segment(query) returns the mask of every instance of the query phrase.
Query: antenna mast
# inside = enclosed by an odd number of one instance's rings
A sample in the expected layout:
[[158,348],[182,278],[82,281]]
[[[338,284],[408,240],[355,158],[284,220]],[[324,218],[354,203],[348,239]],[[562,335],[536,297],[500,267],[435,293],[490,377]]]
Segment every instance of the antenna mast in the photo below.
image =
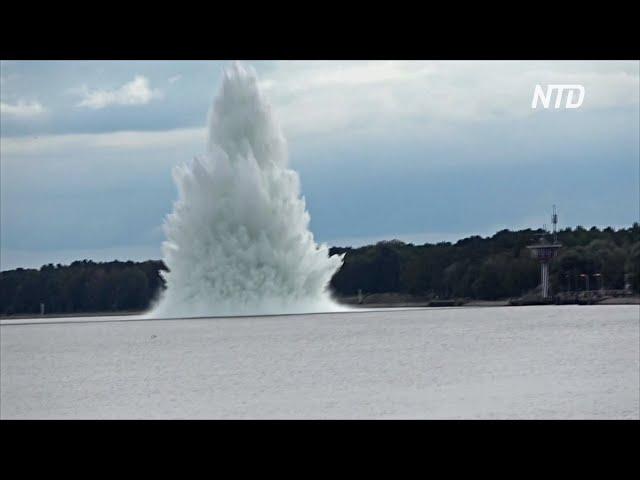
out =
[[552,221],[553,227],[553,238],[554,243],[557,243],[557,225],[558,217],[556,211],[556,207],[554,204],[553,207]]
[[543,228],[544,232],[540,237],[539,243],[533,244],[526,247],[530,249],[532,256],[538,260],[541,266],[541,295],[543,299],[549,298],[550,289],[549,274],[549,264],[553,258],[555,258],[561,246],[557,241],[557,217],[556,206],[553,205],[552,221],[553,237],[553,243],[549,243],[545,224]]

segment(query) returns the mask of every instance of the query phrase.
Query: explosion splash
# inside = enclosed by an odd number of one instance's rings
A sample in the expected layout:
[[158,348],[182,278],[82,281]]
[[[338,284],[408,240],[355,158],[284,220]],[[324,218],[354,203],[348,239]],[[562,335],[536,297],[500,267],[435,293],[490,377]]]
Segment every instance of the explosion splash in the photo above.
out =
[[317,245],[309,228],[310,217],[301,194],[298,174],[287,167],[288,154],[285,140],[268,104],[259,89],[254,70],[235,63],[224,71],[221,87],[210,111],[207,153],[187,164],[174,168],[173,175],[179,194],[172,213],[165,218],[163,252],[164,261],[170,271],[162,272],[168,287],[150,313],[152,317],[172,317],[298,313],[345,310],[331,299],[328,289],[329,280],[342,264],[342,256],[330,256],[326,245]]

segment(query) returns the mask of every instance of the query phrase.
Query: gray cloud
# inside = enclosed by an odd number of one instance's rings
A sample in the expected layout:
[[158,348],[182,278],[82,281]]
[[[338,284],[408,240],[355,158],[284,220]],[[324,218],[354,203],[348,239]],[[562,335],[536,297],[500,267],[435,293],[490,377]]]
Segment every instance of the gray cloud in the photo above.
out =
[[47,111],[38,101],[26,101],[20,98],[15,104],[0,102],[0,115],[4,115],[21,118],[30,117],[41,115]]
[[[346,239],[354,243],[392,236],[409,239],[451,238],[466,232],[485,233],[496,225],[513,226],[535,224],[553,202],[559,204],[565,224],[623,225],[638,218],[638,62],[254,62],[263,86],[284,128],[290,148],[292,166],[299,172],[312,219],[310,224],[318,240]],[[160,224],[175,198],[170,169],[205,150],[204,122],[219,78],[220,62],[172,62],[3,62],[2,104],[13,106],[41,100],[45,113],[19,117],[2,107],[2,140],[0,144],[2,248],[17,252],[13,258],[26,259],[30,250],[45,262],[46,251],[92,251],[138,245],[156,249],[161,238],[148,233]],[[535,83],[582,83],[587,90],[583,108],[571,111],[531,111],[531,97]],[[106,108],[124,99],[119,92],[138,73],[149,81],[142,90],[164,84],[163,102],[147,98],[144,108]],[[90,90],[68,94],[68,87],[82,83],[95,86]],[[96,108],[75,107],[92,92]],[[170,83],[179,70],[181,79]]]

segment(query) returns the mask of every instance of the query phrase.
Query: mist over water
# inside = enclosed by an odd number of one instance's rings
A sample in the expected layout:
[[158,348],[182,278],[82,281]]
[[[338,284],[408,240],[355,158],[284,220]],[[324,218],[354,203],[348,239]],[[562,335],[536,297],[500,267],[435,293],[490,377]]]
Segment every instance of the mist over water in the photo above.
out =
[[287,167],[288,154],[285,140],[268,104],[259,89],[254,69],[235,63],[224,71],[221,85],[210,112],[206,154],[174,169],[173,177],[178,189],[178,199],[164,223],[163,259],[170,271],[162,273],[168,287],[150,313],[151,317],[172,317],[298,313],[345,310],[332,300],[328,288],[329,281],[342,264],[342,256],[330,256],[326,245],[317,245],[309,228],[310,217],[301,194],[298,174]]

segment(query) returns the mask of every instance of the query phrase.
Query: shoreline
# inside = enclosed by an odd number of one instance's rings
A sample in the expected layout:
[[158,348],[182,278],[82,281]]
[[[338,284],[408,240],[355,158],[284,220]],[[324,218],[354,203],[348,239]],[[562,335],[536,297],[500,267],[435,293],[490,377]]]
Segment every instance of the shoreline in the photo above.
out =
[[[531,302],[511,303],[511,300],[471,300],[466,302],[459,300],[433,301],[424,300],[414,301],[409,300],[385,301],[380,301],[368,303],[357,303],[356,299],[351,298],[335,299],[343,305],[362,309],[407,308],[437,308],[448,307],[452,308],[459,307],[506,307],[529,306],[543,306],[556,305],[555,303],[537,303]],[[40,315],[30,313],[11,315],[0,315],[0,320],[41,319],[88,317],[132,316],[145,314],[147,310],[140,311],[118,311],[96,312],[57,313]],[[628,297],[611,297],[589,304],[579,303],[562,303],[557,305],[580,305],[585,306],[610,305],[640,305],[640,296],[630,296]]]

